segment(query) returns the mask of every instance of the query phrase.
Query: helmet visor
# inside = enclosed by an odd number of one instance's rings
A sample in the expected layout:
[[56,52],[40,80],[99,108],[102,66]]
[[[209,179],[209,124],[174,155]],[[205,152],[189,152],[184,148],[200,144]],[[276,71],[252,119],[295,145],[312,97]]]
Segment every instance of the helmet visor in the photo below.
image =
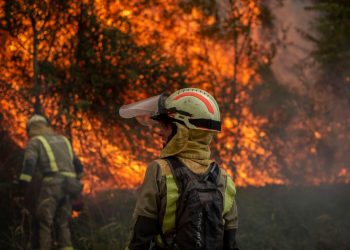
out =
[[144,125],[152,125],[156,122],[151,118],[158,115],[159,115],[162,110],[163,110],[164,100],[164,96],[163,94],[152,97],[131,104],[125,105],[124,105],[119,109],[119,113],[121,117],[126,118],[136,118],[138,122],[139,122]]

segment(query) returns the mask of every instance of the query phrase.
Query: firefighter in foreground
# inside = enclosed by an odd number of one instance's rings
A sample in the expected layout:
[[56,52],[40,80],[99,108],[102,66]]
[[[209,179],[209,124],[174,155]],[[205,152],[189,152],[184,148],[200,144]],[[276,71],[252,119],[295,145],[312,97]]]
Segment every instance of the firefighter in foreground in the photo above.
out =
[[38,197],[30,197],[36,200],[34,215],[35,221],[38,226],[38,238],[39,246],[33,246],[34,249],[38,248],[43,249],[51,249],[52,245],[51,236],[53,227],[57,228],[57,240],[59,249],[66,250],[73,249],[71,239],[69,225],[72,209],[71,201],[80,195],[82,188],[79,180],[82,175],[83,171],[81,163],[74,154],[70,143],[67,138],[54,132],[45,118],[39,115],[35,115],[27,121],[27,131],[29,139],[25,149],[25,153],[22,171],[19,178],[22,191],[24,194],[28,189],[28,185],[34,176],[40,180],[40,189]]
[[123,106],[119,112],[122,117],[127,118],[135,117],[145,123],[160,127],[160,135],[163,139],[164,145],[159,158],[151,163],[147,169],[134,211],[129,243],[127,249],[133,250],[140,249],[177,249],[184,250],[201,249],[211,250],[222,249],[237,250],[235,236],[238,225],[237,208],[235,200],[236,189],[230,176],[210,158],[210,144],[214,135],[221,130],[221,124],[219,108],[214,98],[203,90],[192,88],[187,88],[177,91],[167,98],[161,95],[131,104]]

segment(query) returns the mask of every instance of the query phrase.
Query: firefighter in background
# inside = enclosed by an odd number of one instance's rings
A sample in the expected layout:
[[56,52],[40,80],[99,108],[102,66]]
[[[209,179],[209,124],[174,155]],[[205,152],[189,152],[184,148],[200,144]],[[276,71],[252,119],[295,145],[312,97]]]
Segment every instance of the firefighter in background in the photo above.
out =
[[22,171],[19,178],[21,188],[24,195],[34,175],[40,180],[40,190],[37,197],[31,197],[36,200],[34,215],[35,221],[38,226],[38,241],[40,249],[52,249],[51,231],[53,227],[57,228],[58,243],[59,249],[66,250],[73,249],[71,239],[71,235],[69,227],[69,221],[71,217],[72,207],[71,201],[80,195],[82,188],[80,181],[83,171],[83,167],[79,160],[74,154],[70,143],[67,138],[54,132],[45,117],[38,115],[34,115],[27,121],[27,131],[29,139],[25,149],[25,153]]
[[[237,206],[235,200],[236,189],[231,178],[224,170],[219,168],[218,174],[214,178],[221,197],[217,202],[219,209],[219,218],[217,223],[209,229],[200,228],[198,232],[185,232],[191,230],[190,224],[197,219],[190,217],[200,213],[200,211],[187,211],[179,197],[184,194],[179,191],[179,181],[173,176],[186,170],[194,175],[204,175],[209,172],[213,162],[210,158],[210,144],[214,135],[221,130],[221,124],[219,108],[214,98],[203,90],[192,88],[188,88],[177,91],[167,98],[161,95],[121,107],[119,113],[124,118],[135,118],[145,125],[160,126],[159,134],[163,139],[164,145],[159,158],[151,163],[147,168],[134,211],[129,242],[127,249],[133,250],[140,249],[194,249],[221,249],[238,250],[235,237],[238,226]],[[210,214],[218,213],[218,211],[210,211],[206,214],[212,223],[216,219],[209,218]],[[180,206],[183,215],[177,213]],[[211,230],[218,235],[209,235]],[[178,168],[174,170],[174,160]],[[181,216],[189,216],[182,220]],[[206,237],[212,240],[204,239],[200,237]],[[192,206],[187,202],[186,206]]]

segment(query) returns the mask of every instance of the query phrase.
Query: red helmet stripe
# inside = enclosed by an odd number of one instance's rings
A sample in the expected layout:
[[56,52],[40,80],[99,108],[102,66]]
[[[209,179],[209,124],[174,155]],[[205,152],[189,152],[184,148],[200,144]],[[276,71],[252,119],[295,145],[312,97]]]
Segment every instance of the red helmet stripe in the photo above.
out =
[[202,101],[206,106],[209,112],[213,114],[214,114],[214,109],[212,105],[208,100],[208,99],[201,95],[197,93],[193,92],[187,92],[180,94],[175,97],[174,100],[177,100],[183,97],[190,96],[195,97]]

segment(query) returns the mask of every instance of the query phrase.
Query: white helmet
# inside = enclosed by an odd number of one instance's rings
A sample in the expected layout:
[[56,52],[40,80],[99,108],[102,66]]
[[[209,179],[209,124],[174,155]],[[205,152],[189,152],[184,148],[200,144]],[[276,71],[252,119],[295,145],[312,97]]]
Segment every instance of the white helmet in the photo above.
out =
[[192,129],[207,130],[217,131],[221,131],[221,126],[220,111],[217,103],[211,95],[205,91],[199,89],[193,88],[185,88],[175,92],[165,100],[165,107],[168,116]]
[[167,98],[161,95],[153,97],[128,105],[122,106],[119,112],[121,116],[125,118],[140,117],[148,117],[152,119],[157,120],[164,118],[168,118],[172,121],[175,121],[183,124],[190,129],[206,130],[221,132],[221,124],[220,113],[218,105],[214,98],[208,93],[200,89],[192,88],[185,88],[175,92]]

